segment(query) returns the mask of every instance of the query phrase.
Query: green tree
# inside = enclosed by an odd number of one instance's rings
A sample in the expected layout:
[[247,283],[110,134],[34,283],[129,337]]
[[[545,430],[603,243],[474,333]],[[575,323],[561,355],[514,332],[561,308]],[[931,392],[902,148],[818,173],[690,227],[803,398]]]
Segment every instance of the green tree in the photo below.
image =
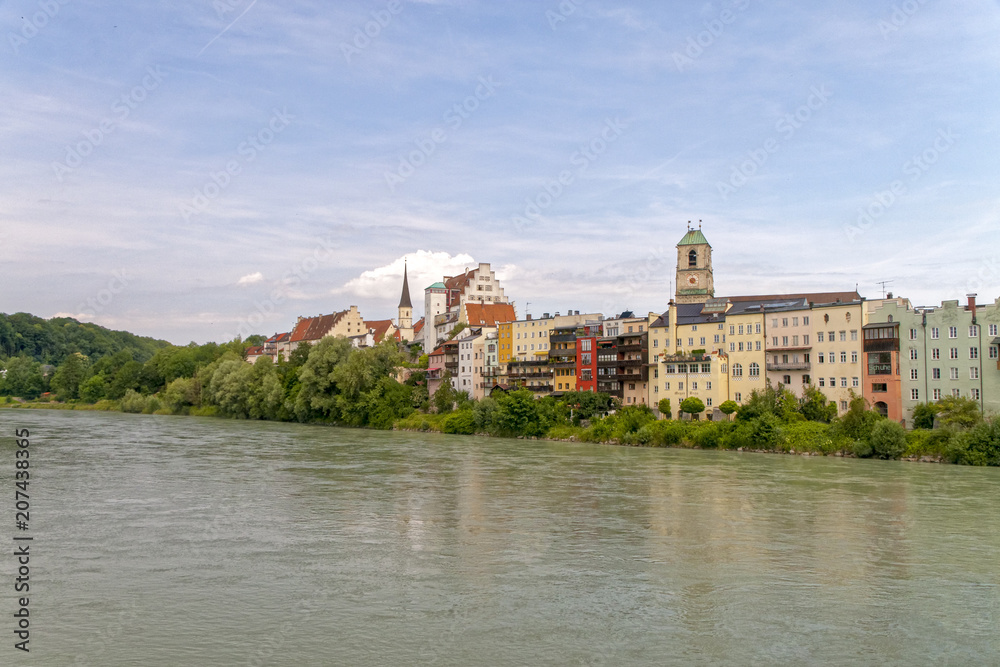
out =
[[28,399],[36,398],[42,393],[44,386],[44,380],[41,369],[41,364],[26,356],[19,356],[8,360],[6,364],[6,371],[2,383],[3,394]]
[[855,450],[856,455],[863,456],[872,451],[870,437],[875,424],[884,418],[878,413],[868,409],[864,398],[851,392],[848,411],[837,420],[836,424],[835,433],[843,434],[857,443],[859,443]]
[[341,364],[345,363],[351,352],[350,340],[340,337],[325,337],[311,349],[298,377],[300,388],[295,398],[294,413],[300,422],[315,419],[339,420],[340,412],[337,398],[340,392],[335,371]]
[[168,384],[161,394],[162,401],[173,413],[180,413],[192,407],[200,404],[200,383],[194,378],[177,378]]
[[958,434],[959,446],[955,448],[954,459],[956,463],[971,465],[977,465],[1000,466],[1000,417],[993,416],[976,425],[967,432]]
[[59,400],[71,400],[79,398],[79,387],[87,375],[87,359],[79,353],[70,353],[63,361],[56,370],[51,379],[51,385]]
[[682,412],[690,414],[693,418],[697,419],[699,414],[705,410],[705,406],[701,399],[694,397],[689,397],[682,400],[679,407]]
[[719,406],[719,410],[728,417],[737,411],[739,407],[735,401],[731,400],[726,400]]
[[441,383],[432,396],[431,401],[436,411],[443,414],[452,410],[457,399],[457,393],[452,386],[451,379],[452,377],[450,371],[445,371],[441,379]]
[[659,411],[664,418],[670,419],[672,415],[671,408],[671,402],[670,398],[664,398],[659,401],[657,406]]
[[913,410],[913,427],[916,429],[930,429],[934,427],[935,411],[934,406],[928,403],[922,403],[915,406]]
[[938,420],[943,426],[957,426],[967,428],[974,426],[982,420],[982,416],[979,410],[979,404],[975,401],[966,397],[945,396],[934,405]]
[[827,423],[836,417],[837,413],[836,404],[828,401],[827,397],[816,386],[810,385],[806,387],[803,397],[801,401],[799,410],[806,420]]
[[496,400],[496,410],[493,415],[491,430],[492,434],[510,437],[521,436],[542,436],[547,430],[547,425],[540,420],[534,394],[530,390],[522,389],[502,394]]
[[93,375],[79,385],[79,395],[80,399],[88,403],[95,403],[104,398],[107,390],[107,385],[103,375]]
[[884,459],[898,459],[906,449],[906,435],[905,430],[899,423],[886,419],[881,419],[873,425],[869,439],[873,456]]

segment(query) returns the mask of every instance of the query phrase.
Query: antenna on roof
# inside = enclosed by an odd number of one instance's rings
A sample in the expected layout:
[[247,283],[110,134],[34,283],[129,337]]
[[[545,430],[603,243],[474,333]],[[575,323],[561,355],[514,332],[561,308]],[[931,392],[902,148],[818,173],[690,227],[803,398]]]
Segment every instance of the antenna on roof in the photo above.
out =
[[882,289],[882,299],[886,298],[886,287],[891,285],[895,280],[884,280],[882,281],[877,281],[876,284],[880,285]]

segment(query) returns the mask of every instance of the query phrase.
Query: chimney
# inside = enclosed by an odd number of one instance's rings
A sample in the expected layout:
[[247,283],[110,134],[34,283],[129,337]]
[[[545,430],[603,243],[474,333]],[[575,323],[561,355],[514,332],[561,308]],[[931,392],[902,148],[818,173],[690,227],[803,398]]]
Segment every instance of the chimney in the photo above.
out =
[[968,304],[968,309],[971,313],[972,317],[972,323],[976,325],[976,301],[977,293],[971,293],[967,294]]

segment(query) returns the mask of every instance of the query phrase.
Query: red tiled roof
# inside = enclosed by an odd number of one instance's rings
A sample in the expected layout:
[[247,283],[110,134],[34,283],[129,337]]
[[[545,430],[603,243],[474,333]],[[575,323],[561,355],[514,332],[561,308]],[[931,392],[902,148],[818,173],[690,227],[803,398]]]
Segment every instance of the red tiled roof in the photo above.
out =
[[451,289],[463,290],[468,285],[472,278],[475,268],[457,276],[451,277],[446,277],[444,281],[446,288]]
[[390,327],[393,327],[392,320],[372,320],[370,321],[365,321],[365,327],[372,331],[374,339],[376,343],[380,342],[385,336]]
[[753,295],[735,296],[723,297],[732,302],[761,301],[774,301],[804,299],[810,302],[817,303],[834,303],[838,301],[848,303],[854,301],[860,301],[862,296],[856,291],[850,292],[834,292],[800,293],[772,295]]
[[258,356],[263,354],[264,350],[263,346],[254,346],[246,349],[246,356]]
[[310,318],[302,318],[291,333],[290,342],[307,341],[313,341],[321,339],[348,311],[341,311],[341,312]]
[[436,356],[443,356],[445,353],[444,348],[440,346],[435,349],[429,354],[429,357]]
[[414,336],[415,336],[423,329],[425,321],[423,317],[417,321],[413,328]]
[[485,303],[465,303],[466,317],[469,326],[494,326],[500,323],[512,322],[516,320],[515,310],[513,304]]

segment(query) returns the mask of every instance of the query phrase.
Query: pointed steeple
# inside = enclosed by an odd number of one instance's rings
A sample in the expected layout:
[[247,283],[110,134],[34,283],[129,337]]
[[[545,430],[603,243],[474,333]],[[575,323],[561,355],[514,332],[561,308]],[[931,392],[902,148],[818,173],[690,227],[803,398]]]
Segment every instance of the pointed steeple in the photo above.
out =
[[412,308],[412,306],[408,284],[407,271],[407,266],[404,259],[404,276],[400,301],[398,307],[401,308]]

